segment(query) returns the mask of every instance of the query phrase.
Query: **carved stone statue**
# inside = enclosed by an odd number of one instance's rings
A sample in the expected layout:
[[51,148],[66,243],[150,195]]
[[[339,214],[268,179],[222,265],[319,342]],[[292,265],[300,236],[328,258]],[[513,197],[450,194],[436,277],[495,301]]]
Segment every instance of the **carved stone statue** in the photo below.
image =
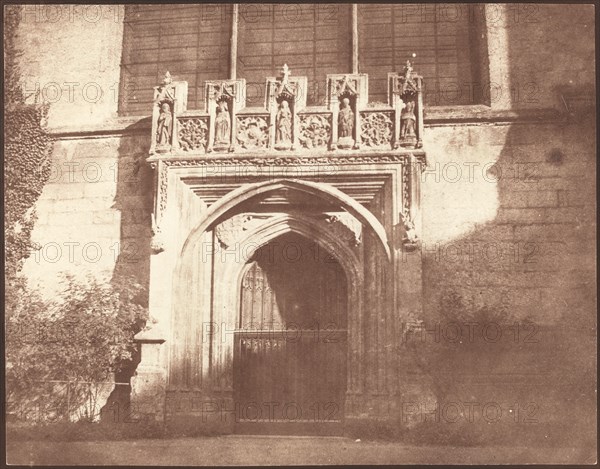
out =
[[288,101],[282,100],[279,110],[276,116],[276,146],[279,148],[287,148],[291,145],[292,133],[292,113],[289,107]]
[[404,107],[401,112],[400,141],[402,146],[408,146],[415,145],[417,141],[415,130],[416,117],[414,112],[415,104],[413,100],[409,100]]
[[166,146],[170,145],[170,141],[173,124],[173,120],[171,111],[169,103],[162,103],[160,113],[157,122],[157,131],[156,140],[157,144],[162,146]]
[[343,98],[339,115],[339,138],[352,137],[352,132],[354,124],[354,114],[350,106],[350,102],[348,98]]
[[418,236],[416,230],[415,225],[408,214],[399,213],[401,217],[404,227],[405,233],[402,240],[405,250],[411,251],[415,249],[417,245],[418,240]]
[[161,85],[156,88],[157,92],[156,101],[161,102],[167,100],[173,103],[175,96],[173,80],[171,75],[168,70],[165,75]]
[[413,68],[411,62],[407,59],[406,65],[404,69],[405,73],[402,87],[401,92],[403,94],[410,89],[414,89],[414,84],[412,76]]
[[215,146],[223,146],[227,147],[230,143],[230,135],[231,119],[226,101],[221,101],[218,106],[217,111],[215,122]]
[[353,135],[354,119],[354,113],[351,108],[349,98],[343,98],[342,100],[338,118],[338,146],[341,148],[350,148],[354,143]]

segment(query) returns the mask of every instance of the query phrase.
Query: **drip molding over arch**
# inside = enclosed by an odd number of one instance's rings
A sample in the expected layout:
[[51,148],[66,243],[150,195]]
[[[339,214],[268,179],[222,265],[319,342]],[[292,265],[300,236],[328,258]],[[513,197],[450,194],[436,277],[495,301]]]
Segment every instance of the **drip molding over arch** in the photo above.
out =
[[210,206],[202,220],[189,234],[181,250],[181,256],[189,246],[193,245],[195,240],[216,221],[227,212],[241,203],[253,197],[284,188],[308,194],[339,205],[355,217],[366,226],[371,228],[379,240],[386,254],[388,261],[392,260],[391,252],[385,229],[381,223],[370,211],[343,192],[327,184],[303,180],[280,179],[272,181],[266,181],[244,185],[230,192],[214,204]]

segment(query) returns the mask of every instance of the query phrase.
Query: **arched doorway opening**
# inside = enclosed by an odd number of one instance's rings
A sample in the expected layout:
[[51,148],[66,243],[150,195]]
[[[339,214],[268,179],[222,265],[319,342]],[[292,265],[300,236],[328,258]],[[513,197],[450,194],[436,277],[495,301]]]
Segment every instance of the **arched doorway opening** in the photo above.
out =
[[333,255],[313,240],[294,232],[288,232],[273,239],[256,251],[244,267],[241,283],[238,320],[235,333],[233,387],[234,399],[237,409],[238,431],[267,432],[298,431],[299,424],[307,432],[330,433],[342,422],[347,381],[348,281],[342,267]]

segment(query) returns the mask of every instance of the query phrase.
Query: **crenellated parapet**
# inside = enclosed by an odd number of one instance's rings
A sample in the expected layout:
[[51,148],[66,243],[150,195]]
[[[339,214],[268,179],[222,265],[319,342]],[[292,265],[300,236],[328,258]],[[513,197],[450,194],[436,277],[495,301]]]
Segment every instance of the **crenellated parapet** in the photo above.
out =
[[416,150],[422,148],[423,118],[422,77],[413,71],[409,61],[403,72],[388,74],[388,103],[369,103],[368,76],[364,74],[327,74],[326,106],[307,106],[308,86],[307,76],[292,76],[287,64],[283,66],[280,77],[267,77],[265,104],[260,107],[246,107],[245,79],[212,80],[205,83],[206,106],[204,110],[187,110],[187,82],[173,80],[168,72],[162,84],[156,87],[152,119],[152,138],[150,154],[156,158],[225,153],[241,154],[258,153],[305,153],[331,151]]

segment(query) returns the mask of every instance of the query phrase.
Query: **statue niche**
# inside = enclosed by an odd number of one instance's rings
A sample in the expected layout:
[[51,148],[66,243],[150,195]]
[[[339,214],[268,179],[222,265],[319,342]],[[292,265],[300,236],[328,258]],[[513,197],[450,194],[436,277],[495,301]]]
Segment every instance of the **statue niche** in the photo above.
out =
[[231,117],[226,99],[218,102],[217,106],[215,122],[215,136],[214,149],[218,151],[222,150],[226,150],[230,147],[231,141]]
[[401,112],[400,139],[400,145],[404,147],[414,147],[417,142],[417,137],[415,129],[416,117],[414,112],[415,108],[415,104],[414,97],[409,97]]
[[173,126],[173,118],[171,106],[168,102],[162,102],[160,105],[160,113],[157,120],[156,141],[157,147],[157,151],[166,151],[170,149]]
[[288,101],[284,99],[279,105],[279,109],[276,115],[276,135],[275,148],[279,150],[286,150],[291,148],[292,144],[292,113]]
[[344,96],[341,101],[338,117],[338,140],[337,147],[344,149],[352,148],[355,142],[354,135],[354,131],[355,115],[352,109],[350,98]]
[[404,75],[400,77],[400,82],[401,86],[399,90],[399,94],[403,104],[400,116],[400,129],[399,142],[401,147],[407,147],[416,148],[418,141],[416,130],[416,125],[417,119],[415,113],[417,95],[420,91],[420,77],[413,74],[413,68],[411,62],[407,60],[404,70]]

